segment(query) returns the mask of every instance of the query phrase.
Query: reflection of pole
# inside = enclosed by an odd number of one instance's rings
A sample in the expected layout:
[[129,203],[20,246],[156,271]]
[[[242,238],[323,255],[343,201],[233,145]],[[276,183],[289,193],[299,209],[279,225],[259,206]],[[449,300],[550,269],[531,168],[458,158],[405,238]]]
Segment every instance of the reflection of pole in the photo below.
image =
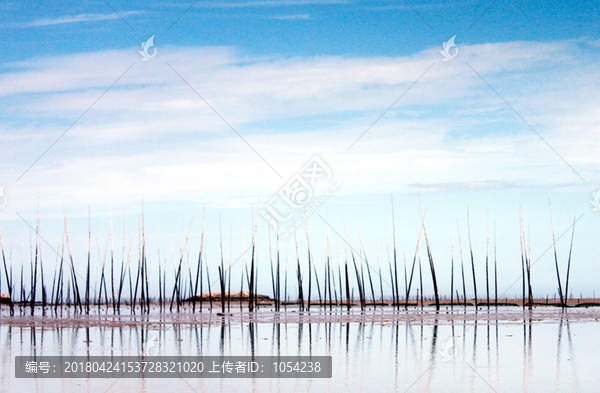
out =
[[436,319],[434,320],[433,333],[431,347],[430,353],[431,355],[431,360],[432,364],[433,364],[436,351],[437,333],[438,327],[438,320]]
[[254,332],[255,324],[253,323],[249,323],[249,332],[250,338],[251,356],[254,357],[255,355],[255,344],[254,339],[255,341]]

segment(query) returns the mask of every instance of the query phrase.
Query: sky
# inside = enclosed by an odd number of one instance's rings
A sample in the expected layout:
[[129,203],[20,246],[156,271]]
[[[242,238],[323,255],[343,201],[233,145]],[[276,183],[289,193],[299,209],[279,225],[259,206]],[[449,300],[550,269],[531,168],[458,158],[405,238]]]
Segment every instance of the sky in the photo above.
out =
[[[522,208],[533,273],[533,291],[540,297],[557,293],[550,206],[551,201],[559,263],[564,285],[572,225],[576,220],[571,272],[573,296],[592,296],[599,287],[596,277],[600,215],[592,202],[600,200],[600,109],[600,38],[598,34],[599,7],[596,2],[480,2],[260,0],[256,1],[186,2],[3,2],[0,6],[0,31],[5,38],[0,56],[0,186],[4,184],[0,223],[4,246],[14,265],[30,259],[38,208],[44,267],[53,272],[61,250],[66,218],[76,268],[82,268],[87,250],[88,225],[91,220],[94,269],[98,275],[110,240],[111,219],[120,262],[124,243],[136,267],[142,209],[149,254],[155,270],[160,245],[162,264],[179,260],[189,227],[190,240],[183,253],[195,267],[205,213],[205,254],[210,267],[220,262],[220,236],[225,259],[233,262],[232,277],[237,281],[257,224],[261,292],[270,292],[269,253],[276,249],[273,213],[292,219],[279,221],[281,259],[291,272],[295,256],[294,225],[302,264],[307,268],[306,226],[317,267],[322,270],[328,246],[334,262],[343,264],[351,248],[376,269],[381,264],[387,292],[394,228],[400,273],[405,255],[410,270],[423,221],[428,235],[442,293],[449,295],[452,257],[458,267],[461,245],[467,267],[470,229],[478,287],[485,287],[485,260],[493,261],[495,228],[499,294],[519,295],[521,270],[520,213]],[[426,245],[422,240],[419,248],[428,293],[432,293]]]

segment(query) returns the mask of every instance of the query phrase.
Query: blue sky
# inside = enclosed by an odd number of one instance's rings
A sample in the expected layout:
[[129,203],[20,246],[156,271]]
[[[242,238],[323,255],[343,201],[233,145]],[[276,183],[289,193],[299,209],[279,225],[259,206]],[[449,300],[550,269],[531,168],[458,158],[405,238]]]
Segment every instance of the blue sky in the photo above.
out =
[[[395,193],[399,248],[413,258],[420,195],[428,216],[426,222],[440,270],[448,275],[452,231],[460,226],[465,247],[466,210],[469,205],[478,267],[484,262],[488,209],[491,225],[496,221],[503,263],[501,285],[507,288],[520,271],[518,208],[521,203],[532,232],[532,259],[540,258],[534,288],[541,296],[554,291],[552,254],[544,253],[552,243],[548,199],[552,200],[557,233],[563,233],[578,216],[576,236],[577,268],[573,269],[575,288],[591,295],[598,284],[586,271],[597,268],[597,239],[600,217],[589,201],[600,187],[599,68],[598,6],[591,2],[550,3],[476,2],[447,3],[362,1],[271,1],[183,3],[99,2],[87,3],[2,3],[0,29],[5,37],[0,61],[1,175],[9,203],[0,210],[0,226],[6,239],[20,245],[26,221],[33,224],[39,196],[44,238],[57,250],[63,234],[63,206],[68,215],[78,261],[85,252],[88,205],[91,206],[98,249],[106,241],[112,209],[116,229],[127,223],[127,237],[136,241],[141,201],[145,201],[148,231],[161,234],[162,247],[177,249],[183,229],[193,216],[192,236],[197,253],[202,207],[206,206],[211,258],[216,256],[219,222],[233,232],[234,261],[242,254],[244,239],[248,245],[253,212],[260,197],[262,207],[315,155],[323,159],[341,185],[316,212],[330,216],[332,228],[343,234],[342,212],[347,220],[353,246],[358,243],[357,222],[361,229],[370,261],[374,260],[378,246],[385,264],[385,235],[391,236],[390,194]],[[323,219],[314,214],[308,221],[320,257],[325,248]],[[268,223],[260,217],[261,263],[268,262]],[[457,57],[445,62],[441,52],[442,44],[456,34]],[[153,35],[157,56],[144,62],[138,51],[149,37]],[[568,250],[562,239],[559,247],[563,257]],[[49,265],[56,256],[48,247]]]
[[[476,1],[453,2],[395,1],[296,1],[199,1],[185,13],[192,2],[107,2],[100,1],[90,2],[38,2],[34,5],[22,2],[3,2],[1,22],[3,33],[12,39],[6,40],[3,55],[5,61],[16,61],[47,54],[64,54],[109,49],[122,49],[137,45],[151,35],[157,35],[157,45],[238,46],[254,54],[311,55],[328,55],[389,56],[410,54],[435,45],[453,35],[458,35],[457,42],[470,44],[525,40],[548,42],[578,37],[597,38],[599,10],[593,1],[576,1],[565,3],[542,2]],[[113,9],[123,16],[127,24],[116,15]],[[180,20],[167,32],[168,28],[181,16]]]

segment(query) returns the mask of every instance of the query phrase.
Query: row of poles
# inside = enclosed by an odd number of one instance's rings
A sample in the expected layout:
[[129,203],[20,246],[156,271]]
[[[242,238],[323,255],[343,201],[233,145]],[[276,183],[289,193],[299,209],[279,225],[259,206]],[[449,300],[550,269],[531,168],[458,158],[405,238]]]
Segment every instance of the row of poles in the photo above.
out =
[[[30,291],[25,290],[23,271],[24,245],[23,240],[19,294],[15,294],[12,261],[12,245],[7,263],[1,231],[0,243],[5,281],[7,285],[10,313],[14,313],[14,298],[20,298],[19,306],[29,306],[33,315],[35,306],[41,302],[42,308],[51,307],[56,311],[64,306],[73,307],[77,312],[90,314],[91,307],[105,305],[118,312],[123,302],[134,311],[149,312],[152,303],[158,302],[159,309],[179,310],[184,303],[191,303],[193,313],[198,305],[201,312],[207,299],[212,311],[214,302],[220,304],[222,313],[230,310],[232,301],[239,301],[240,309],[246,303],[249,311],[254,311],[263,299],[258,294],[257,232],[258,224],[258,210],[253,221],[251,246],[244,251],[239,294],[231,293],[232,240],[228,257],[224,255],[222,233],[220,228],[220,262],[217,267],[220,293],[213,293],[204,244],[204,211],[198,260],[193,273],[188,257],[187,270],[184,263],[192,222],[179,253],[178,263],[174,261],[173,288],[168,298],[166,257],[161,264],[160,240],[157,234],[158,250],[158,298],[150,296],[150,275],[148,267],[143,207],[140,227],[137,272],[131,272],[131,240],[126,248],[125,227],[120,270],[115,271],[115,259],[112,220],[110,233],[103,253],[97,243],[98,257],[101,262],[99,285],[91,285],[92,246],[91,241],[91,218],[89,224],[85,278],[75,271],[65,214],[63,237],[54,272],[51,291],[46,289],[42,259],[42,242],[38,209],[35,232],[35,251],[31,250]],[[303,272],[296,231],[294,233],[297,300],[290,301],[288,292],[287,257],[283,277],[283,295],[281,288],[282,279],[279,229],[276,234],[275,256],[272,249],[270,227],[269,232],[270,273],[273,298],[269,300],[277,311],[291,303],[303,310],[309,310],[313,301],[313,285],[315,281],[319,307],[351,307],[355,305],[354,288],[350,281],[355,281],[360,308],[390,305],[384,296],[383,279],[379,251],[377,257],[378,271],[371,266],[365,250],[360,230],[357,226],[360,246],[358,251],[353,247],[343,214],[344,235],[339,235],[325,220],[325,250],[322,281],[321,283],[313,254],[307,223],[306,230],[308,270]],[[424,238],[430,270],[436,310],[441,305],[435,266],[425,223],[425,212],[419,208],[421,221],[412,263],[409,270],[404,256],[404,293],[400,293],[394,210],[392,197],[392,255],[386,238],[386,247],[388,252],[391,305],[397,309],[411,305],[411,289],[418,285],[416,299],[423,306],[423,271],[420,252],[420,241]],[[531,279],[531,235],[528,245],[522,209],[520,209],[520,228],[522,283],[522,306],[533,307],[534,301]],[[454,230],[452,229],[450,293],[450,305],[468,305],[464,261],[460,228],[457,223],[460,248],[460,271],[463,287],[455,289]],[[486,288],[486,306],[498,305],[498,292],[496,230],[494,223],[494,301],[490,302],[490,234],[488,217],[488,225],[485,264]],[[564,291],[560,274],[552,214],[550,205],[554,251],[560,306],[567,307],[569,282],[575,223],[572,232]],[[338,248],[337,273],[333,267],[330,241],[330,229],[344,241],[345,261],[340,265]],[[479,301],[470,227],[469,213],[467,209],[469,251],[475,307],[482,305]],[[379,277],[379,301],[376,295],[375,275]],[[128,281],[129,297],[125,299],[126,280]],[[204,294],[204,281],[208,284],[208,294]],[[308,283],[305,297],[305,274]],[[245,260],[249,251],[250,261]]]

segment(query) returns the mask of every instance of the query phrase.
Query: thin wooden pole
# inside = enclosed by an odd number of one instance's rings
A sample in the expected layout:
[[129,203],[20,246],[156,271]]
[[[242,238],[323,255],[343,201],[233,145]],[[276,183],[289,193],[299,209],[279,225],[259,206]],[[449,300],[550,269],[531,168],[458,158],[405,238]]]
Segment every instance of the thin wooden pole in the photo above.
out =
[[566,281],[565,296],[565,306],[568,306],[568,293],[570,272],[571,262],[572,251],[574,238],[574,234],[575,228],[576,218],[574,218],[572,233],[572,237],[570,247],[568,262]]
[[488,209],[487,230],[487,234],[486,255],[486,259],[485,263],[486,273],[486,294],[487,308],[489,309],[490,305],[489,286],[489,270],[488,266],[489,246],[489,238],[490,240],[489,231],[489,209]]
[[474,260],[471,237],[470,227],[469,208],[468,206],[467,209],[467,216],[468,232],[470,251],[473,280],[474,294],[474,304],[477,311],[478,300],[477,291],[476,278]]
[[563,294],[559,268],[556,247],[556,241],[554,228],[553,217],[552,213],[551,202],[549,201],[551,220],[552,229],[553,237],[553,241],[555,261],[555,264],[557,276],[558,286],[560,302],[562,307],[566,307],[566,303],[564,299],[564,295]]
[[498,291],[497,270],[497,253],[496,232],[496,224],[494,221],[494,282],[495,282],[494,286],[495,294],[494,299],[495,297],[495,306],[497,309],[498,305]]
[[[392,216],[393,238],[393,255],[394,263],[395,287],[396,299],[399,299],[398,272],[397,274],[397,259],[396,240],[395,221],[395,217],[393,201],[393,193],[391,194]],[[397,308],[399,308],[399,301],[398,304]]]
[[424,236],[425,236],[427,253],[432,277],[432,282],[434,291],[436,310],[439,310],[440,306],[439,296],[436,276],[434,263],[429,242],[425,226],[425,218],[421,207],[421,217]]
[[464,262],[462,246],[462,241],[460,231],[460,227],[457,219],[457,226],[459,238],[459,243],[461,262],[462,288],[463,286],[463,301],[465,308],[467,304],[466,290],[466,286],[464,268]]
[[450,292],[451,300],[450,304],[452,310],[453,309],[454,301],[454,230],[453,219],[452,221],[452,230],[451,251],[451,288]]

